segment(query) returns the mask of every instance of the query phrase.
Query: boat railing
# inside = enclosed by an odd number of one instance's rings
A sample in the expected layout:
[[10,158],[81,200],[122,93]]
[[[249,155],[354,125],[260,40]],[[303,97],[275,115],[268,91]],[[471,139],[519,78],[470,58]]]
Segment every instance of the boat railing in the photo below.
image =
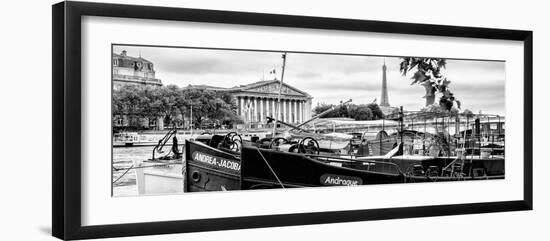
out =
[[[397,164],[391,162],[372,160],[360,160],[349,158],[334,156],[327,155],[311,154],[305,154],[306,157],[312,158],[320,161],[337,163],[348,164],[361,164],[366,166],[365,170],[370,171],[382,171],[393,174],[398,175],[403,174],[403,173]],[[378,167],[382,166],[382,168]]]

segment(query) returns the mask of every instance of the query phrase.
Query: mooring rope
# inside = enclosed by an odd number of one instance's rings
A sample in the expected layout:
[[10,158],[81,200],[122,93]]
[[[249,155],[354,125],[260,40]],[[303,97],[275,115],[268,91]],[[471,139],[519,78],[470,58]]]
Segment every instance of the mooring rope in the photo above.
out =
[[133,166],[135,165],[133,165],[129,168],[121,175],[113,182],[111,183],[114,184],[127,174],[132,168],[133,170]]
[[257,150],[264,161],[272,173],[275,177],[276,179],[283,189],[285,189],[284,185],[283,184],[277,175],[272,168],[263,155],[259,149],[260,148],[255,149]]
[[117,168],[113,167],[114,170],[116,171],[132,169],[151,168],[149,167],[162,167],[174,165],[178,164],[182,164],[180,163],[165,163],[167,164],[157,165],[141,166],[134,167],[134,165],[128,168]]
[[126,169],[124,173],[118,177],[118,178],[114,181],[111,183],[114,184],[127,174],[128,174],[129,171],[133,169],[149,168],[152,167],[161,167],[170,166],[176,164],[180,164],[178,163],[165,163],[167,164],[158,165],[140,166],[134,167],[133,163],[129,168],[117,168],[113,167],[114,170],[117,171],[123,170]]

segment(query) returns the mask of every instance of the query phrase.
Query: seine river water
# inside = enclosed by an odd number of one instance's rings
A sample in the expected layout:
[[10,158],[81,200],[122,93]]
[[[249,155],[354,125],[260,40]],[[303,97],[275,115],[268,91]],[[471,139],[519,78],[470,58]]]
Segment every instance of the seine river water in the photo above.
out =
[[116,169],[113,169],[113,181],[117,180],[113,185],[113,196],[133,196],[138,195],[136,180],[135,170],[133,169],[129,170],[126,174],[124,174],[128,168],[132,167],[134,160],[146,160],[151,158],[153,146],[145,146],[143,147],[119,147],[113,148],[113,167]]

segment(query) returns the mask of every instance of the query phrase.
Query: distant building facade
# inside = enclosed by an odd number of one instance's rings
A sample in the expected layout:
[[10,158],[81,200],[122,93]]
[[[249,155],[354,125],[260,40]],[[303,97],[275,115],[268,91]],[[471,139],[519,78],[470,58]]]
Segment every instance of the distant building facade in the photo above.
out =
[[[162,81],[156,78],[155,75],[154,64],[150,61],[141,57],[142,56],[136,57],[128,56],[126,50],[123,50],[120,54],[112,53],[112,77],[113,89],[116,90],[132,85],[147,86],[162,86]],[[164,122],[163,117],[131,117],[124,115],[115,115],[113,118],[113,124],[115,128],[123,129],[130,126],[146,129],[156,129],[160,130],[164,129]]]
[[[237,105],[237,113],[244,121],[247,125],[253,128],[266,128],[270,126],[267,122],[267,117],[271,117],[275,118],[277,112],[277,108],[280,80],[266,80],[230,88],[224,88],[208,86],[190,86],[187,88],[203,88],[218,91],[224,91],[229,93],[235,98]],[[312,117],[312,101],[313,97],[305,92],[283,82],[281,90],[281,108],[277,119],[288,123],[295,124],[300,123]]]
[[162,86],[162,80],[155,78],[154,64],[148,60],[141,57],[142,56],[136,57],[128,56],[126,50],[123,50],[120,54],[112,53],[112,65],[113,63],[112,74],[113,88],[118,89],[128,85],[158,86]]

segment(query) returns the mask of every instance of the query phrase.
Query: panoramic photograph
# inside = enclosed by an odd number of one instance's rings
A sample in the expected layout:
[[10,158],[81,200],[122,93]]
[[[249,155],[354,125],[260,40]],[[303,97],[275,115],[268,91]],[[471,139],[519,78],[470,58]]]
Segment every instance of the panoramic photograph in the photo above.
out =
[[336,53],[316,53],[131,45],[112,45],[112,93],[111,100],[112,140],[111,181],[113,197],[179,194],[195,192],[314,187],[470,181],[482,181],[505,178],[505,61],[426,57],[365,55]]

